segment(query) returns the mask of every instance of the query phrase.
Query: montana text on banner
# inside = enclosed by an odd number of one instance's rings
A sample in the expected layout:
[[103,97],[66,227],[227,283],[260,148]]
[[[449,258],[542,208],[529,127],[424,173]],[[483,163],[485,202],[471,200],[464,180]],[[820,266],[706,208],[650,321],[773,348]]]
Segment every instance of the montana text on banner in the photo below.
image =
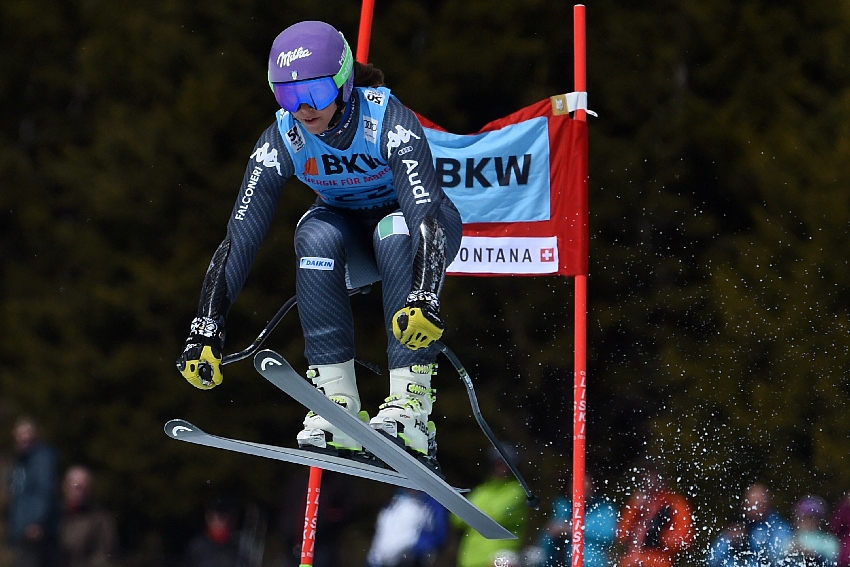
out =
[[459,253],[447,270],[448,275],[495,276],[504,275],[586,275],[588,268],[588,135],[586,122],[570,119],[565,94],[538,102],[486,125],[477,133],[465,135],[452,134],[420,115],[434,159],[438,181],[457,206],[463,220],[463,239]]

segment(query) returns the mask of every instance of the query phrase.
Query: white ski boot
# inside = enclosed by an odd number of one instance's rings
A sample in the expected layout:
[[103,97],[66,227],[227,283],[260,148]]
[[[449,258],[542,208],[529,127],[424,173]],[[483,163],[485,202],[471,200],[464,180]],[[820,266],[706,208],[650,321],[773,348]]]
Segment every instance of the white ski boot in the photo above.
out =
[[434,458],[436,454],[436,429],[433,422],[428,421],[437,394],[431,387],[431,379],[436,368],[436,364],[390,369],[390,394],[379,408],[379,412],[370,422],[371,427],[401,441],[407,449],[424,457]]
[[[310,366],[306,376],[330,399],[364,421],[368,419],[368,415],[359,415],[366,412],[360,412],[361,404],[356,382],[354,363],[353,359],[346,362],[335,364]],[[362,446],[321,416],[311,411],[306,416],[303,423],[304,428],[297,436],[298,446],[303,448],[334,449],[338,451],[362,451]]]

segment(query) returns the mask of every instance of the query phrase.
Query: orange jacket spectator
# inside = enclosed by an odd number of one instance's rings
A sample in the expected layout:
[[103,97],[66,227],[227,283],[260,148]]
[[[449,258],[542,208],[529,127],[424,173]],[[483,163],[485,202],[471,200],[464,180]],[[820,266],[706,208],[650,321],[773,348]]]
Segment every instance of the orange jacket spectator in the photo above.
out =
[[624,548],[624,554],[618,567],[672,567],[677,556],[691,545],[693,540],[692,513],[690,504],[684,497],[671,491],[665,487],[662,475],[657,470],[649,469],[643,472],[641,489],[630,497],[622,511],[617,532],[617,540]]

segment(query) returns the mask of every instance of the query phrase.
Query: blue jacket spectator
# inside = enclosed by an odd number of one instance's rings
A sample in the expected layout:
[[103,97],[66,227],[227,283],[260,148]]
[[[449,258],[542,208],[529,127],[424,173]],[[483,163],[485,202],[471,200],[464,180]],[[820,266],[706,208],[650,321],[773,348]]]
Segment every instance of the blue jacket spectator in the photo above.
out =
[[782,565],[791,549],[793,538],[792,526],[773,509],[771,496],[765,484],[757,483],[749,487],[745,493],[743,504],[743,521],[735,522],[726,528],[710,546],[707,561],[708,567],[770,567]]
[[16,458],[11,475],[8,524],[8,538],[16,557],[15,564],[46,565],[55,557],[59,513],[57,471],[57,456],[52,447],[41,439],[37,425],[31,419],[23,418],[16,422],[13,432],[16,452]]
[[[609,501],[596,496],[592,476],[588,472],[585,477],[585,496],[587,503],[585,509],[584,567],[607,567],[612,564],[610,554],[616,535],[617,523],[617,510]],[[552,516],[546,525],[538,543],[546,567],[559,567],[571,565],[571,525],[572,507],[571,500],[564,496],[558,496],[553,503]]]

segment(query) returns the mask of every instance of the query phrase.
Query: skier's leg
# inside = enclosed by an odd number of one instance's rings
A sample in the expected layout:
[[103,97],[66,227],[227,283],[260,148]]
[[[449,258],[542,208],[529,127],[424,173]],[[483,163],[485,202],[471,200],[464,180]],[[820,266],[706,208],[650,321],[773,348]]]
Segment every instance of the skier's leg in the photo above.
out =
[[[393,335],[392,316],[403,307],[409,293],[412,289],[414,268],[418,260],[414,244],[418,247],[420,226],[411,231],[400,211],[396,211],[387,217],[395,217],[392,222],[381,222],[373,233],[372,238],[375,257],[382,281],[383,305],[388,345],[387,349],[389,368],[398,368],[418,364],[431,364],[436,358],[439,351],[434,347],[412,350],[401,344]],[[436,219],[445,236],[445,265],[443,270],[451,263],[459,250],[462,233],[461,219],[453,203],[445,199],[437,210]],[[416,275],[421,279],[434,279],[433,276]]]
[[301,218],[296,228],[294,238],[296,257],[296,292],[299,314],[305,341],[305,356],[310,364],[329,364],[353,359],[355,355],[353,317],[346,282],[347,240],[355,240],[355,230],[350,221],[335,212],[320,206],[313,208]]
[[[394,222],[383,225],[396,227],[393,231],[376,230],[373,236],[373,244],[379,270],[381,274],[386,332],[388,337],[388,357],[390,372],[390,392],[376,417],[369,422],[373,427],[402,440],[409,449],[421,454],[434,456],[436,448],[434,423],[428,421],[435,399],[435,392],[431,387],[431,379],[436,367],[434,363],[438,352],[434,347],[413,351],[402,345],[394,338],[392,331],[392,317],[403,305],[411,289],[415,254],[408,229],[401,213],[396,212]],[[447,206],[442,208],[438,220],[446,233],[446,247],[447,265],[454,257],[460,245],[460,219],[454,206],[447,202]]]
[[[361,408],[354,369],[354,323],[346,283],[345,271],[346,253],[346,238],[352,239],[351,228],[344,217],[321,207],[312,208],[301,220],[295,230],[296,268],[296,292],[305,344],[305,355],[310,365],[308,375],[317,387],[327,396],[357,416]],[[360,446],[323,418],[311,412],[305,417],[303,430],[297,436],[299,446],[359,450]]]

